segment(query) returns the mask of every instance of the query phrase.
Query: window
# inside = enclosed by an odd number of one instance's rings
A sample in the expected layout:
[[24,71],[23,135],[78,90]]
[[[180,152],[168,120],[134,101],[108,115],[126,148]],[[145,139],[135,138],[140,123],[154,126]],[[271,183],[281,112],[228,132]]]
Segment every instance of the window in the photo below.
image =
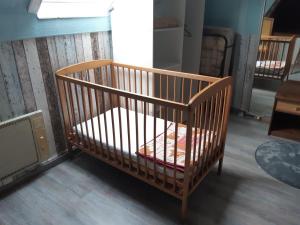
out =
[[64,18],[68,18],[89,17],[96,17],[107,16],[109,12],[111,5],[112,0],[31,0],[29,7],[29,12],[37,14],[38,19]]

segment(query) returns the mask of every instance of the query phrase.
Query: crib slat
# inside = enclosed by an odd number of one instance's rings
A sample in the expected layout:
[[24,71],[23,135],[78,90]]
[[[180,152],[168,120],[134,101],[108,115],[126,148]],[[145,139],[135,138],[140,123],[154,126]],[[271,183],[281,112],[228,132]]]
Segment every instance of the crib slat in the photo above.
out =
[[[273,59],[271,58],[272,56],[272,51],[275,49],[272,48],[273,42],[269,42],[268,53],[268,54],[267,58],[271,60],[270,61]],[[269,63],[268,70],[268,74],[271,68],[271,63]]]
[[196,119],[195,117],[194,129],[193,127],[194,131],[194,139],[192,145],[193,143],[192,147],[193,145],[193,152],[192,150],[193,154],[192,165],[195,166],[196,154],[197,138],[198,128],[198,124],[199,116],[197,112],[197,107],[194,111]]
[[146,121],[147,121],[146,119],[147,115],[146,108],[147,104],[145,100],[144,102],[144,156],[145,156],[144,158],[146,170],[146,174],[147,178],[149,174],[148,172],[147,157],[147,147],[146,142],[147,126]]
[[[201,103],[198,108],[200,109],[198,110],[200,115],[199,116],[199,127],[200,131],[199,136],[198,155],[198,160],[196,174],[197,176],[200,166],[204,163],[199,161],[204,158],[204,154],[205,142],[203,142],[203,137],[202,139],[203,133],[203,128],[204,130],[203,121],[204,116],[203,109],[203,103]],[[202,149],[202,153],[201,151]],[[205,133],[204,134],[205,136]]]
[[199,163],[199,161],[195,161],[199,158],[196,159],[197,152],[197,146],[199,129],[199,119],[200,121],[199,115],[199,111],[197,106],[194,110],[194,118],[195,116],[194,123],[192,133],[193,134],[194,132],[194,139],[190,140],[192,141],[191,148],[192,156],[191,160],[192,170],[193,171],[192,176],[191,182],[194,183],[194,176],[197,175],[193,172],[195,172],[195,169]]
[[[229,89],[227,88],[225,88],[224,94],[224,98],[222,100],[223,104],[222,115],[221,132],[223,133],[221,133],[221,137],[222,141],[224,139],[226,134],[225,135],[224,128],[225,122],[225,118],[226,114],[225,116],[226,110],[225,112],[226,100],[228,99],[229,93]],[[222,143],[220,144],[224,144],[226,143]],[[222,150],[221,148],[220,151]],[[229,104],[228,102],[227,104]]]
[[[81,109],[79,101],[78,93],[78,89],[76,84],[74,84],[75,90],[75,94],[77,106],[79,118],[81,133],[81,140],[85,140],[83,133],[82,118],[81,112],[80,108]],[[83,143],[81,144],[86,144],[84,143]]]
[[263,68],[263,73],[264,77],[266,73],[266,67],[267,67],[266,63],[268,59],[269,50],[270,46],[269,47],[270,42],[265,42],[266,44],[265,43],[264,54],[264,60],[265,64]]
[[70,105],[71,111],[70,109],[72,116],[73,120],[72,121],[72,129],[75,125],[76,138],[76,142],[78,143],[78,139],[79,137],[77,128],[76,123],[76,119],[75,115],[76,115],[75,113],[73,100],[73,96],[70,82],[67,83],[69,95],[70,97],[71,95],[70,100]]
[[[147,85],[146,83],[147,88],[146,93],[148,97],[149,95],[149,73],[147,70],[146,73]],[[150,113],[149,104],[150,103],[147,103],[148,115],[150,115],[149,111]]]
[[[181,93],[181,103],[184,103],[184,92],[185,78],[182,78]],[[181,123],[183,123],[183,111],[181,111]]]
[[86,131],[88,143],[88,148],[91,149],[91,143],[89,133],[88,125],[87,121],[88,121],[87,117],[86,102],[84,88],[85,87],[81,86],[82,100],[83,109],[84,119]]
[[[137,99],[135,99],[135,115],[136,131],[136,149],[138,152],[139,148],[139,131],[138,126],[139,128],[138,123],[138,112]],[[138,171],[136,172],[140,173],[140,158],[138,153],[137,156],[137,167]]]
[[[134,84],[135,88],[135,93],[137,93],[137,76],[136,69],[134,69],[134,82],[135,86]],[[135,109],[137,107],[136,103],[135,105]]]
[[190,82],[189,89],[189,97],[188,101],[191,99],[192,95],[193,84],[193,80],[190,80],[189,84]]
[[116,147],[116,137],[115,128],[114,115],[113,108],[114,110],[112,103],[112,95],[110,92],[109,95],[110,108],[111,114],[111,120],[113,140],[113,145],[115,160],[119,161],[118,160],[118,159]]
[[210,138],[211,121],[211,100],[210,98],[207,102],[207,119],[207,123],[205,129],[204,138],[205,136],[204,142],[205,154],[204,169],[207,169],[207,167],[209,156],[209,152],[210,144],[209,146]]
[[94,124],[93,117],[93,107],[92,103],[91,92],[90,88],[87,88],[88,95],[88,99],[89,111],[92,129],[92,133],[94,145],[94,149],[96,153],[98,152],[95,136]]
[[208,103],[206,100],[203,104],[205,105],[204,119],[203,128],[203,134],[204,132],[203,139],[203,144],[202,149],[203,147],[203,154],[201,162],[201,166],[200,171],[204,171],[203,170],[205,166],[204,164],[205,164],[207,153],[206,143],[207,133],[207,122],[208,118],[207,118],[209,114],[208,109]]
[[129,163],[131,170],[132,168],[132,163],[131,148],[131,143],[130,128],[129,112],[128,105],[128,99],[126,96],[125,100],[126,104],[126,112],[127,122],[127,126],[128,142],[129,158]]
[[[140,94],[143,95],[143,72],[144,71],[140,70]],[[144,113],[143,107],[143,103],[144,102],[140,101],[141,107],[141,111],[140,109],[141,113]]]
[[[217,93],[217,101],[216,106],[217,110],[216,123],[216,136],[215,141],[213,147],[214,149],[219,147],[219,143],[220,127],[220,123],[221,123],[220,119],[221,115],[222,101],[222,91],[221,91]],[[216,150],[215,155],[219,154],[218,153]]]
[[104,157],[104,152],[102,138],[102,132],[101,127],[100,116],[100,112],[101,110],[100,109],[98,95],[99,97],[99,92],[98,94],[96,89],[95,92],[96,105],[97,119],[98,124],[99,136],[100,142],[101,152]]
[[209,165],[209,160],[211,160],[210,156],[211,152],[211,140],[213,121],[212,114],[213,116],[213,108],[214,104],[212,103],[214,103],[213,99],[215,98],[211,97],[210,100],[210,110],[208,129],[208,140],[207,155],[206,164],[205,168],[207,169]]
[[167,74],[166,79],[166,99],[169,100],[169,77]]
[[174,148],[174,157],[173,162],[174,160],[173,178],[173,188],[175,192],[176,190],[176,184],[177,168],[177,150],[178,134],[178,110],[175,110],[175,116],[174,120],[175,124],[175,131]]
[[[273,49],[272,56],[271,60],[276,60],[278,56],[278,47],[279,43],[277,42],[273,42],[274,46]],[[272,71],[271,74],[271,75],[274,79],[274,76],[276,72],[276,70],[274,66],[271,71]]]
[[123,82],[123,90],[126,90],[125,79],[125,71],[123,66],[122,68]]
[[102,105],[103,109],[104,121],[105,134],[106,142],[106,149],[108,158],[110,158],[111,157],[109,147],[108,136],[107,121],[106,113],[107,113],[105,109],[105,98],[104,93],[105,92],[101,91],[101,95],[103,104]]
[[[176,99],[176,89],[177,91],[176,87],[178,87],[176,85],[177,77],[174,77],[173,88],[173,100],[175,103]],[[175,117],[176,111],[177,110],[173,109],[173,114],[172,118],[173,117],[172,119],[175,123],[176,118]]]
[[117,81],[118,85],[117,83],[117,88],[120,89],[120,79],[119,66],[117,66]]
[[164,107],[164,112],[165,110],[164,115],[164,165],[163,169],[164,179],[164,185],[166,185],[166,176],[167,178],[166,169],[166,161],[167,145],[167,122],[168,108],[166,107]]
[[124,160],[123,147],[122,128],[121,116],[120,105],[120,96],[117,96],[118,112],[119,119],[118,123],[119,121],[119,127],[120,139],[120,143],[121,157],[121,161],[123,167],[124,165]]
[[217,134],[216,132],[217,130],[217,126],[216,128],[217,122],[217,110],[219,106],[218,103],[218,99],[219,93],[216,93],[216,94],[213,99],[215,99],[214,104],[214,108],[213,106],[214,113],[212,129],[213,134],[212,135],[211,147],[211,151],[210,158],[213,160],[215,156],[215,142]]
[[[159,74],[159,98],[162,99],[162,76],[163,75]],[[162,107],[163,106],[159,105],[160,118],[162,118]]]
[[[132,81],[131,76],[130,69],[128,66],[128,83],[129,87],[127,88],[129,88],[129,92],[132,92],[131,85],[131,79]],[[132,111],[132,101],[130,100],[129,104],[130,102],[130,108]]]
[[69,135],[72,130],[72,120],[71,116],[69,103],[70,101],[70,97],[67,93],[66,88],[66,83],[68,82],[63,82],[63,88],[64,94],[66,97],[66,101],[67,99],[66,103],[67,107],[66,106],[67,110],[68,120],[70,124],[68,125],[70,126],[69,129],[71,129],[71,130],[66,131],[68,132],[67,135]]
[[[260,63],[259,67],[262,68],[263,60],[265,60],[265,56],[264,58],[265,52],[265,41],[263,40],[262,39],[261,44],[262,48],[260,58]],[[261,71],[259,72],[260,76],[264,76],[263,75]]]
[[[282,64],[284,60],[283,59],[285,51],[286,43],[283,43],[283,45],[282,49],[283,47],[280,60],[280,67],[279,68],[283,67],[282,66]],[[278,68],[277,76],[281,78],[282,79],[284,79],[280,76],[283,74],[281,74],[283,70],[279,69]]]
[[154,112],[153,129],[153,139],[154,137],[153,142],[154,158],[154,177],[156,181],[157,179],[157,170],[156,155],[156,117],[157,119],[156,112],[156,104],[154,104],[153,107]]

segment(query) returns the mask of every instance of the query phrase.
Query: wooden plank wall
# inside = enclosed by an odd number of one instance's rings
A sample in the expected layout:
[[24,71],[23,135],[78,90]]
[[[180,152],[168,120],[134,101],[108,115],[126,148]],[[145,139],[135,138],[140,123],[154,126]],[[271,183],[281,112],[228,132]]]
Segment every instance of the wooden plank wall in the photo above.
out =
[[233,108],[246,112],[249,111],[250,107],[252,93],[253,79],[254,81],[255,63],[257,58],[257,54],[259,42],[260,39],[258,35],[244,35],[236,34],[235,43],[233,68],[232,71],[234,79],[234,91],[233,95],[232,104]]
[[56,70],[62,67],[79,62],[95,59],[112,59],[111,40],[111,32],[96,32],[94,33],[88,33],[49,37],[32,39],[6,42],[0,42],[0,121],[4,121],[39,109],[43,111],[44,119],[49,143],[50,157],[62,152],[66,149],[63,130],[62,119],[58,97],[56,83],[54,74]]

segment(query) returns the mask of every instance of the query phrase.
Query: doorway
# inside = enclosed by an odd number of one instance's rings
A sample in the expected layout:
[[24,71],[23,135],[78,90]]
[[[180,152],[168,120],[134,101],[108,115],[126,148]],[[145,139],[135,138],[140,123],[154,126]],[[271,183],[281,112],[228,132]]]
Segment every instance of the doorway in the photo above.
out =
[[[280,85],[287,80],[300,80],[300,40],[298,35],[300,35],[300,25],[296,23],[295,17],[285,16],[300,8],[300,2],[292,0],[276,1],[278,0],[269,0],[266,5],[262,24],[261,37],[255,68],[255,74],[252,89],[252,94],[249,113],[263,120],[269,121],[272,115],[273,108],[276,92]],[[287,40],[286,44],[282,44],[283,40]],[[295,16],[300,14],[294,12]],[[292,22],[288,18],[293,18]],[[278,75],[278,77],[271,75]]]

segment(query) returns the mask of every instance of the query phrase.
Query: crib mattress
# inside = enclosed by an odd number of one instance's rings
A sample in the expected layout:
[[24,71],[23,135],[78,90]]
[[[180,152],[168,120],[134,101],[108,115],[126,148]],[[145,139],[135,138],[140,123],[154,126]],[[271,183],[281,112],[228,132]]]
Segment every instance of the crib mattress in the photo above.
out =
[[[174,129],[175,123],[168,121],[165,123],[164,119],[156,118],[156,133],[154,136],[154,117],[146,114],[146,141],[144,139],[144,114],[140,113],[137,113],[137,122],[138,126],[136,126],[136,118],[135,111],[128,110],[129,124],[129,128],[127,121],[127,112],[125,108],[120,108],[120,113],[121,123],[119,123],[119,108],[114,108],[113,110],[109,110],[89,120],[85,123],[78,124],[74,127],[74,131],[77,129],[78,134],[90,138],[92,144],[95,138],[96,144],[100,146],[102,142],[103,147],[110,150],[114,155],[114,149],[118,150],[118,154],[121,154],[121,148],[124,157],[129,158],[130,154],[132,160],[137,160],[137,155],[139,155],[140,163],[145,165],[145,158],[147,158],[147,166],[152,169],[154,168],[153,159],[153,155],[149,154],[149,151],[144,155],[144,143],[146,142],[146,146],[148,150],[152,148],[154,137],[157,142],[157,156],[158,162],[156,167],[158,171],[162,173],[165,169],[168,176],[173,176],[175,170],[176,169],[176,178],[183,178],[183,171],[182,162],[184,162],[184,155],[182,150],[185,146],[180,147],[182,144],[186,129],[184,125],[179,125],[178,130],[179,135],[178,140],[181,140],[178,145],[178,153],[177,151],[178,158],[175,169],[174,167],[174,157],[171,156],[174,154],[174,148],[168,148],[174,143],[170,137],[174,134]],[[164,164],[162,163],[163,159],[163,144],[159,140],[164,141],[164,134],[165,124],[167,127],[167,162]],[[199,157],[197,153],[194,158],[199,159],[203,150],[204,145],[202,143]],[[203,140],[207,140],[205,146],[208,144],[208,138],[202,138]],[[101,136],[100,136],[98,119],[100,122],[100,126]],[[128,143],[128,134],[130,137],[130,146]],[[122,131],[122,140],[120,134],[120,128]],[[113,129],[115,134],[115,138],[113,138]],[[93,138],[93,126],[95,136]],[[198,140],[199,132],[196,133]],[[106,118],[106,129],[105,126],[105,116]],[[197,140],[197,149],[199,143]],[[138,132],[136,131],[136,127],[138,128]],[[139,143],[135,143],[137,139]],[[135,137],[138,133],[138,138]],[[121,139],[122,141],[122,149],[121,146]]]
[[268,60],[264,61],[257,61],[256,64],[256,71],[254,71],[258,74],[275,75],[280,76],[283,74],[285,66],[285,61],[277,61]]

